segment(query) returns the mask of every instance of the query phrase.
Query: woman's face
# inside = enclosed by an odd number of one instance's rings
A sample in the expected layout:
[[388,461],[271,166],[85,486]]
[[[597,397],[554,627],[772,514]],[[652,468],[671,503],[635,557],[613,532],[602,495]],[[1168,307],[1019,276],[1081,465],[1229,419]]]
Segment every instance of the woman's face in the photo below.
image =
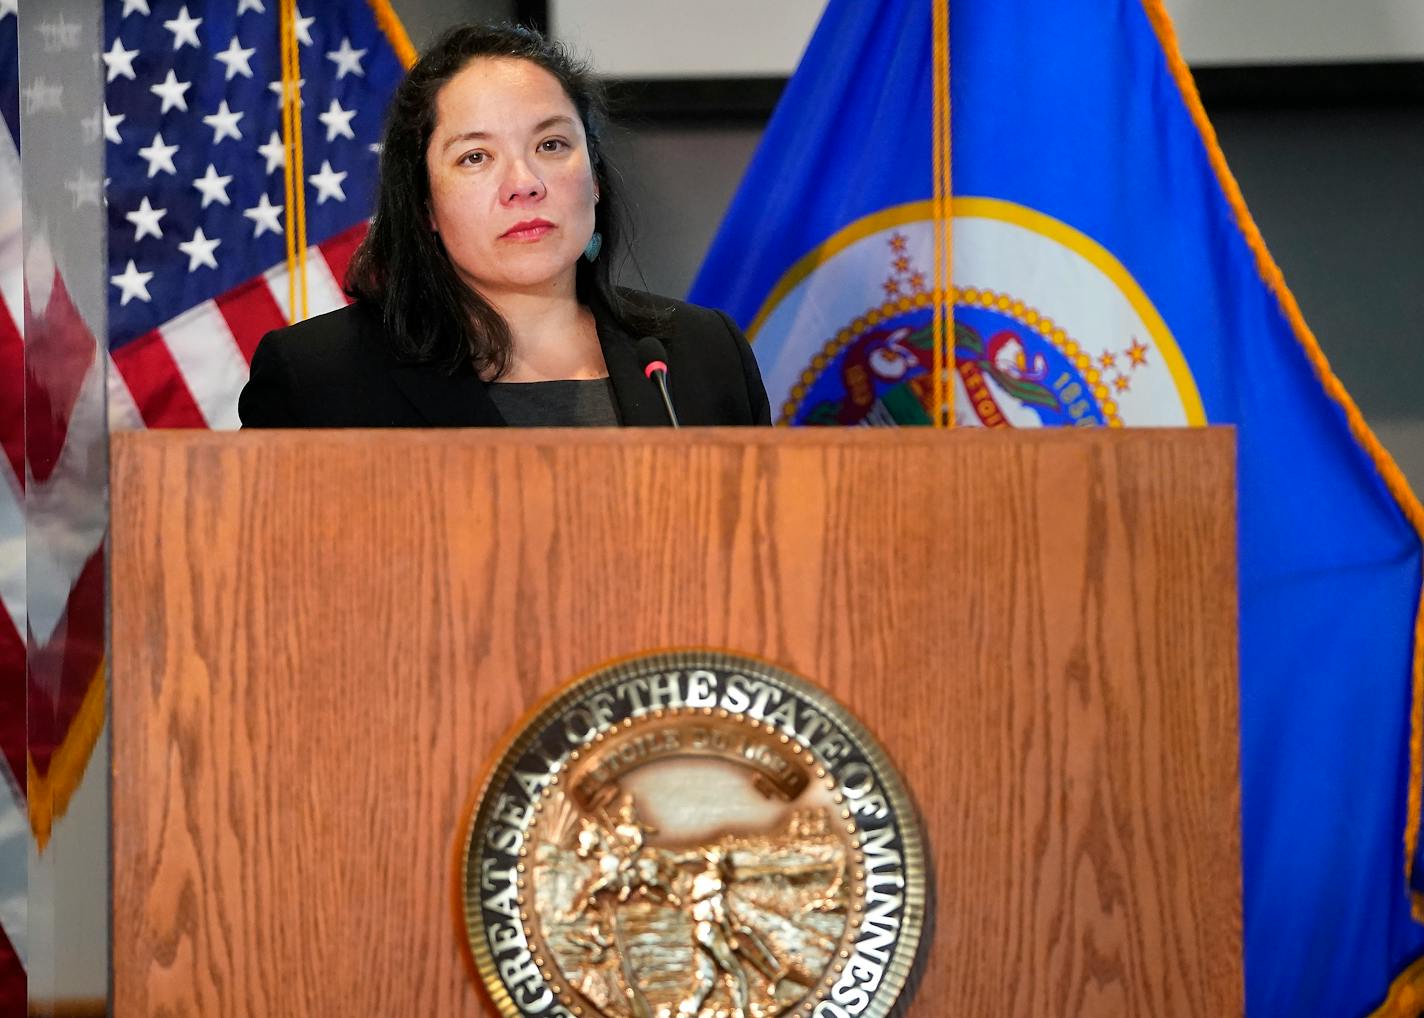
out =
[[592,233],[597,192],[583,128],[575,108],[554,76],[535,64],[514,58],[476,58],[449,80],[437,94],[435,127],[425,156],[431,195],[429,217],[459,275],[488,300],[511,294],[567,295],[574,292],[575,266]]

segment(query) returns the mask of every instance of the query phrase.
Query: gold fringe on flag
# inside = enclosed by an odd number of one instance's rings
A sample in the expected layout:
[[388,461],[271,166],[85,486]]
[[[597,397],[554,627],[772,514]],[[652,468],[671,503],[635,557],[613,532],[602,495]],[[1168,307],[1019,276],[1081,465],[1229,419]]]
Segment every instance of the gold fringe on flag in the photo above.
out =
[[1393,980],[1385,1000],[1370,1016],[1370,1018],[1415,1018],[1424,1013],[1424,957],[1411,964]]
[[417,54],[398,16],[390,5],[389,0],[367,0],[379,27],[405,69],[409,70],[417,60]]
[[80,783],[106,721],[107,695],[106,663],[102,660],[88,685],[78,711],[70,723],[59,745],[51,756],[47,770],[42,774],[37,770],[32,757],[27,757],[26,798],[31,829],[39,853],[43,854],[52,834],[54,823],[64,815],[72,798]]

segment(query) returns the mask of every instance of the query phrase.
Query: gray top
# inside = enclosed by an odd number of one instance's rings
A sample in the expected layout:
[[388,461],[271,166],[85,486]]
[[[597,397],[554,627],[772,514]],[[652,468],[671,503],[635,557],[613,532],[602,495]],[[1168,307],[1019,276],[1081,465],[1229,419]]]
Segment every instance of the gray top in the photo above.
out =
[[489,395],[508,425],[519,427],[590,427],[619,426],[619,420],[611,380],[604,378],[584,380],[575,379],[517,383],[497,382],[488,385]]

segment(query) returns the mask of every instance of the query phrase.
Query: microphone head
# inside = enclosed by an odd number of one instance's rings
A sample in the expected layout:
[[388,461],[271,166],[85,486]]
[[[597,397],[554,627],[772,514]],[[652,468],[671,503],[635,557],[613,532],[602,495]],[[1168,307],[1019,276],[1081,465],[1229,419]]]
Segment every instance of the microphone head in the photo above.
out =
[[661,372],[665,374],[668,370],[666,362],[666,350],[663,344],[658,338],[651,336],[646,336],[639,339],[636,344],[637,351],[646,377],[651,378],[656,373]]

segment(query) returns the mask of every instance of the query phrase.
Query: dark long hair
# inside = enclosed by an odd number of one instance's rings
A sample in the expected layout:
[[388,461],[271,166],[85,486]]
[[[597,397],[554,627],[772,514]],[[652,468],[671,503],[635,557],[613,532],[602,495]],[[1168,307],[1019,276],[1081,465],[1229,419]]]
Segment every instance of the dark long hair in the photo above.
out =
[[629,232],[618,185],[622,182],[604,152],[608,119],[605,92],[586,64],[535,30],[519,26],[466,25],[447,30],[419,60],[396,91],[389,110],[380,163],[380,177],[374,219],[349,268],[345,285],[348,296],[378,307],[395,356],[402,361],[434,364],[450,374],[472,365],[482,377],[497,378],[507,370],[511,356],[511,332],[501,315],[459,276],[428,220],[429,183],[425,155],[435,128],[437,95],[442,87],[474,58],[497,57],[526,60],[548,71],[559,83],[581,119],[600,200],[595,206],[595,228],[602,236],[602,253],[592,264],[580,257],[575,277],[579,302],[602,305],[632,335],[656,331],[656,315],[621,298],[611,278]]

